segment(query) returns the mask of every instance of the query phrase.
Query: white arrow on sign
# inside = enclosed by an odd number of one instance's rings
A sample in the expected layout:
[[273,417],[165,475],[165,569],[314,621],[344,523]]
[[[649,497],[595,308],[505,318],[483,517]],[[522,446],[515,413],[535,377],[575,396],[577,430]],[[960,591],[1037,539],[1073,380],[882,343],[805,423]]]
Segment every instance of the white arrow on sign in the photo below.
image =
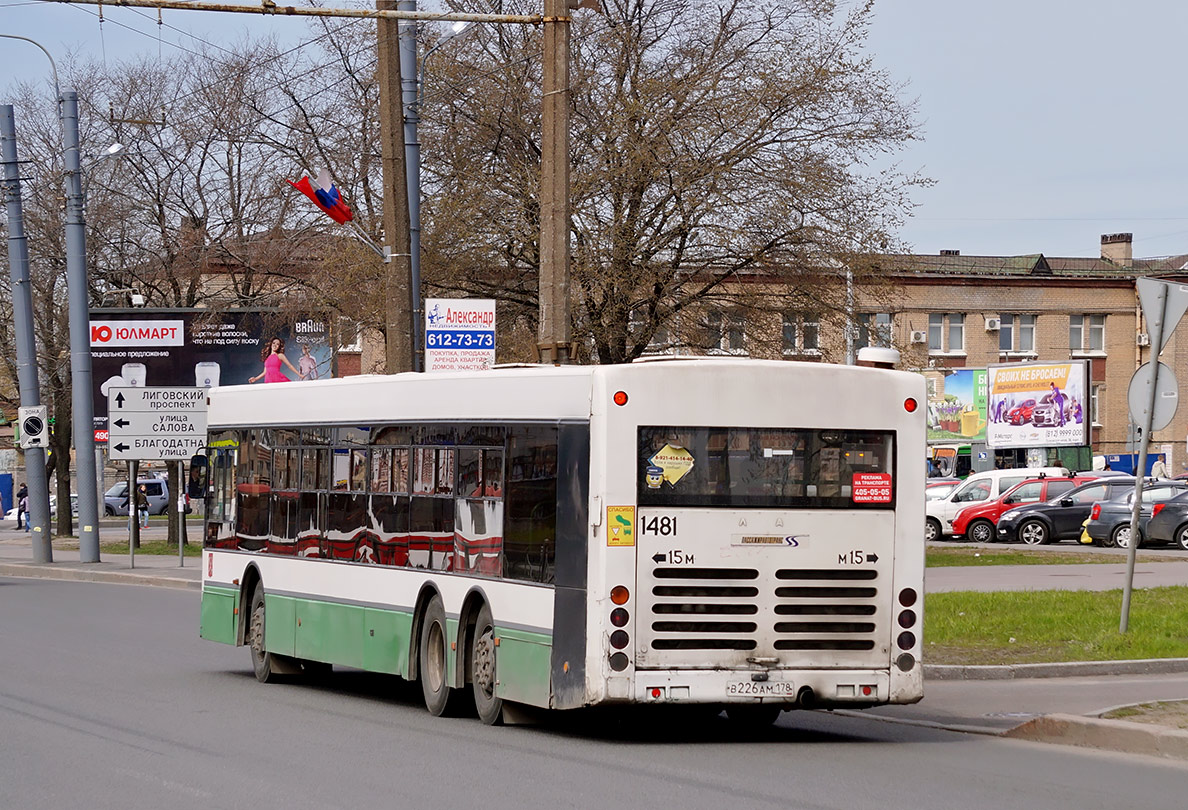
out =
[[113,387],[108,390],[109,413],[122,412],[155,412],[206,411],[206,403],[207,389],[192,387]]
[[189,412],[160,412],[150,413],[142,412],[118,413],[109,417],[109,434],[112,439],[136,436],[200,436],[206,434],[206,413],[191,411]]

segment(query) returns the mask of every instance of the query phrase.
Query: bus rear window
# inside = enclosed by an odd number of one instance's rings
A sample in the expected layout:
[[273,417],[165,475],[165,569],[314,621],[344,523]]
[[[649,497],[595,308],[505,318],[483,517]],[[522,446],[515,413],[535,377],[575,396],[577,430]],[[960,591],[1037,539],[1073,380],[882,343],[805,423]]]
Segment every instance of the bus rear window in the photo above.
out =
[[[638,432],[637,493],[639,506],[782,508],[894,508],[894,436],[892,432],[819,429],[804,429],[644,426]],[[876,481],[887,487],[879,498],[857,497],[854,491],[855,475],[862,481]]]

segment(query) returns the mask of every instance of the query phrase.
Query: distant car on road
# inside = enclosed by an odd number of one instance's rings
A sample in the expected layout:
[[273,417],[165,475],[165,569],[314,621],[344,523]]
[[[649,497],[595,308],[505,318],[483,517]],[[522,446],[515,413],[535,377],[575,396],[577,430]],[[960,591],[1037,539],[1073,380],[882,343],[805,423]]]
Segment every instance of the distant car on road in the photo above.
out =
[[[1092,507],[1086,531],[1094,544],[1112,547],[1128,548],[1131,540],[1131,520],[1133,512],[1133,483],[1128,491],[1110,500],[1096,503]],[[1159,480],[1144,484],[1138,522],[1139,547],[1144,546],[1148,522],[1156,506],[1161,506],[1188,491],[1188,481]]]
[[941,479],[931,478],[926,480],[925,496],[927,501],[938,500],[946,497],[961,483],[961,479],[953,478],[945,478]]
[[1155,504],[1145,530],[1145,544],[1173,544],[1188,552],[1188,491],[1168,501]]
[[1105,501],[1123,494],[1134,487],[1133,477],[1112,476],[1092,480],[1045,502],[1024,505],[1003,514],[999,519],[996,529],[999,541],[1008,542],[1022,542],[1029,545],[1039,545],[1066,539],[1075,540],[1079,538],[1084,521],[1089,517],[1093,504],[1099,501]]
[[1087,478],[1056,477],[1035,478],[1019,483],[998,498],[983,504],[968,507],[960,511],[952,523],[953,533],[958,536],[963,535],[971,542],[988,543],[997,540],[996,524],[1002,514],[1020,505],[1048,500],[1072,489]]
[[1031,422],[1033,417],[1033,413],[1037,403],[1035,399],[1028,399],[1020,403],[1008,411],[1007,418],[1010,424],[1017,426]]
[[[153,515],[163,514],[169,506],[169,499],[168,483],[166,479],[154,478],[138,479],[138,486],[144,484],[149,505],[149,513]],[[127,481],[120,481],[104,493],[104,514],[108,516],[128,515]]]

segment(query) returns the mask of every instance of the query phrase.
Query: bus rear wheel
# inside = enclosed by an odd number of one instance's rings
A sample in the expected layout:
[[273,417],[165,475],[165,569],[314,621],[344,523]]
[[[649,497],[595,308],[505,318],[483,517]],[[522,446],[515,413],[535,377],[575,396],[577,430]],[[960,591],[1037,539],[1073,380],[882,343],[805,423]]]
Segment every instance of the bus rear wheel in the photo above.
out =
[[491,725],[499,723],[502,715],[502,699],[495,695],[496,676],[496,646],[492,616],[489,607],[484,604],[478,614],[473,631],[468,659],[469,676],[478,717],[484,724]]
[[448,683],[448,662],[446,618],[440,597],[434,596],[427,605],[421,626],[418,654],[418,670],[426,708],[434,716],[445,716],[450,706],[453,692]]

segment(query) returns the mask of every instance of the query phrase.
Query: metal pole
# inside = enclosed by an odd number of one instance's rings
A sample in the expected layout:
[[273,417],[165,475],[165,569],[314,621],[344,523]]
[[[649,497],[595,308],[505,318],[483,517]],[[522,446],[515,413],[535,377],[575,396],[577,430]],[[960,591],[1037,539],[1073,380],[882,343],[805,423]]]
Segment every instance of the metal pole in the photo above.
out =
[[415,19],[433,21],[456,21],[533,24],[540,24],[543,19],[541,15],[521,15],[443,12],[405,12],[392,9],[358,9],[255,5],[255,6],[184,0],[58,0],[73,4],[99,5],[161,9],[212,11],[231,13],[259,14],[277,16],[304,16],[372,19]]
[[[399,90],[401,83],[397,23],[394,19],[377,19],[378,47],[377,77],[380,91],[380,115],[383,198],[383,222],[385,247],[393,258],[386,272],[385,355],[386,373],[391,374],[413,370],[412,298],[409,239],[408,189],[403,142],[403,113]],[[396,0],[376,0],[377,9],[394,10]]]
[[570,21],[568,0],[545,0],[544,6],[542,78],[542,141],[540,202],[541,210],[538,351],[542,363],[565,364],[570,361],[569,245],[569,75]]
[[1164,320],[1166,316],[1167,286],[1161,284],[1158,294],[1156,307],[1159,313],[1158,319],[1154,321],[1151,337],[1153,370],[1150,387],[1147,410],[1144,416],[1141,434],[1139,438],[1139,455],[1136,470],[1136,484],[1130,524],[1130,542],[1127,552],[1127,565],[1120,622],[1120,632],[1127,632],[1139,535],[1139,519],[1143,481],[1146,473],[1146,462],[1158,391],[1159,357],[1162,341]]
[[186,514],[185,516],[186,483],[184,461],[178,460],[178,479],[179,483],[177,495],[178,513],[178,537],[179,559],[179,567],[184,567],[184,546],[186,534],[185,527]]
[[[413,371],[423,371],[423,363],[421,331],[423,322],[421,295],[420,233],[421,229],[420,208],[421,184],[420,171],[420,147],[418,133],[419,117],[419,87],[416,52],[417,46],[417,26],[414,20],[402,20],[399,24],[399,46],[404,124],[405,158],[409,208],[411,328],[412,366]],[[416,12],[416,0],[399,0],[396,8],[401,11]]]
[[130,568],[135,568],[135,550],[139,542],[139,518],[136,503],[136,483],[138,476],[138,462],[130,460],[127,464],[128,486],[129,550],[129,562]]
[[[36,406],[41,404],[37,369],[27,240],[24,231],[16,142],[14,109],[12,105],[1,105],[0,110],[0,156],[4,167],[3,185],[8,221],[8,247],[20,401],[22,406]],[[49,533],[48,487],[44,448],[30,448],[25,451],[28,513],[24,517],[31,527],[32,537],[33,563],[52,563],[52,544]]]
[[78,100],[76,91],[67,90],[63,93],[62,116],[66,178],[66,241],[71,362],[72,420],[76,470],[83,472],[77,476],[78,492],[80,561],[86,563],[100,561],[96,481],[91,472],[95,467],[92,376],[90,346],[84,210],[85,206],[79,148]]

